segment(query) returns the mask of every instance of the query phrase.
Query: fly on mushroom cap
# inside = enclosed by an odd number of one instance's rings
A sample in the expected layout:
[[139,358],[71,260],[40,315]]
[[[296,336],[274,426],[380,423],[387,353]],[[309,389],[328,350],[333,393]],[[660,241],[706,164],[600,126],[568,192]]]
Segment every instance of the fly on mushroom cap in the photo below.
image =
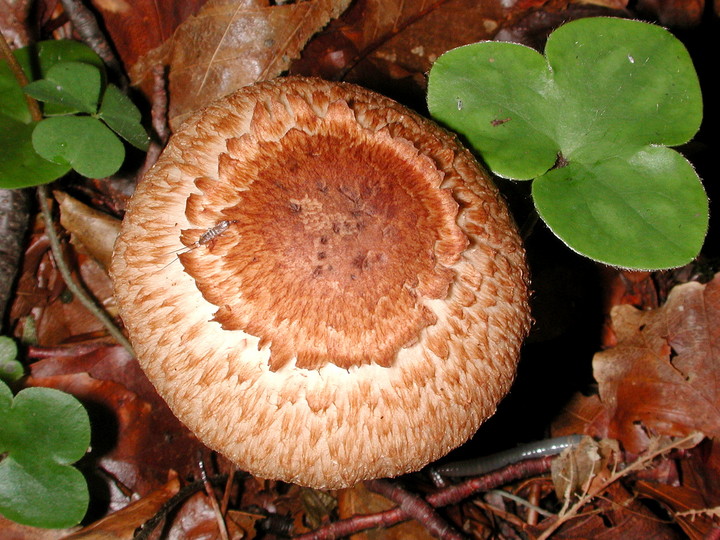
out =
[[300,78],[285,78],[246,87],[195,114],[172,139],[131,200],[115,250],[111,272],[120,310],[143,369],[177,416],[208,445],[255,475],[321,488],[339,488],[370,478],[394,476],[418,469],[467,440],[495,408],[513,380],[520,344],[529,327],[525,261],[520,241],[505,206],[485,172],[449,133],[391,100],[353,85]]

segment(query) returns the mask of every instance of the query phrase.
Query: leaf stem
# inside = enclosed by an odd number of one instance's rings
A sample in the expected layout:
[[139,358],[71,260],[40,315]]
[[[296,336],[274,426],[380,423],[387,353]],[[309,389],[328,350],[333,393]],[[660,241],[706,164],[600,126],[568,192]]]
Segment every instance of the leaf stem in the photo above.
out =
[[[5,59],[7,62],[14,76],[20,85],[22,87],[28,84],[28,80],[20,65],[13,54],[11,49],[2,32],[0,32],[0,58]],[[33,98],[28,95],[24,95],[33,121],[39,121],[43,118],[38,103]]]
[[46,185],[37,186],[37,196],[51,248],[56,265],[66,285],[70,291],[80,302],[86,308],[98,319],[112,337],[134,357],[134,352],[131,344],[115,324],[110,316],[82,286],[74,280],[69,267],[63,255],[61,243],[56,231],[48,199],[50,195]]

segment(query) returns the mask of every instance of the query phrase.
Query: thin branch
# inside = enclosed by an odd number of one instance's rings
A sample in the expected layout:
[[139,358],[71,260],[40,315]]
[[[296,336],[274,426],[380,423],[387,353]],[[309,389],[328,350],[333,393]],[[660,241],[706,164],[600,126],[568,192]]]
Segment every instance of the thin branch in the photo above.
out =
[[116,74],[121,87],[124,91],[128,86],[128,80],[118,59],[100,27],[93,12],[84,5],[81,0],[61,0],[64,10],[76,31],[84,43],[90,47],[102,60],[111,71]]
[[131,344],[116,325],[111,317],[79,283],[75,281],[64,257],[61,244],[56,230],[48,200],[50,196],[46,185],[37,186],[37,198],[46,227],[46,231],[55,263],[66,285],[70,291],[80,302],[86,308],[98,319],[112,337],[134,357],[134,352]]
[[[185,486],[173,496],[165,502],[155,515],[141,526],[134,536],[132,540],[146,540],[151,537],[152,533],[172,511],[189,497],[195,493],[203,489],[205,485],[205,481],[201,479],[193,482]],[[211,484],[222,484],[227,480],[227,475],[218,475],[206,480]]]
[[404,514],[422,524],[431,534],[437,538],[452,540],[460,540],[464,537],[459,533],[435,511],[433,507],[419,496],[409,492],[398,485],[385,480],[373,480],[365,483],[369,489],[397,503]]
[[[504,468],[481,477],[471,478],[462,482],[445,488],[435,493],[428,495],[425,499],[431,506],[437,508],[457,503],[481,491],[486,491],[526,477],[547,473],[554,456],[547,456],[509,465]],[[359,515],[346,519],[337,521],[309,533],[293,537],[297,540],[332,540],[353,534],[367,529],[379,527],[389,527],[411,518],[400,506],[389,510],[374,514]]]
[[[644,468],[657,457],[667,453],[674,449],[679,448],[688,447],[686,445],[693,442],[698,443],[699,433],[694,433],[690,435],[659,447],[641,456],[625,468],[613,472],[607,479],[591,490],[589,489],[579,497],[577,501],[568,508],[563,508],[557,520],[550,524],[548,528],[544,530],[537,540],[545,540],[551,536],[555,531],[567,521],[576,517],[580,509],[596,497],[601,494],[612,484],[631,473]],[[588,478],[588,488],[592,478]]]

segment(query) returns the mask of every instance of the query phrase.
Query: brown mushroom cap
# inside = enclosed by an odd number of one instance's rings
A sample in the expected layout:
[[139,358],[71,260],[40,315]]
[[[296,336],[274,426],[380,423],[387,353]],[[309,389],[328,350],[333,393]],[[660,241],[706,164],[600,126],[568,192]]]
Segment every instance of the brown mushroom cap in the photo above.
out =
[[302,78],[284,78],[244,88],[194,115],[174,136],[131,200],[115,249],[111,273],[121,314],[143,369],[176,415],[206,444],[255,475],[321,488],[341,488],[365,479],[398,475],[418,469],[466,441],[493,412],[513,381],[520,345],[529,328],[525,257],[512,220],[494,185],[473,158],[449,133],[389,99],[356,86]]

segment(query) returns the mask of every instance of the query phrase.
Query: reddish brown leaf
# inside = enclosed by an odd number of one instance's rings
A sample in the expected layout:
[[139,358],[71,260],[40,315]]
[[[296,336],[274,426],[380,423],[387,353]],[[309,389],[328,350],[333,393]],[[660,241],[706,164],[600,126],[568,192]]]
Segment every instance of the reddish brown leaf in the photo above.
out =
[[639,452],[646,447],[648,433],[671,436],[683,436],[698,430],[711,437],[720,435],[720,273],[706,286],[695,282],[674,287],[662,309],[641,311],[629,306],[617,306],[612,313],[613,326],[618,340],[618,346],[595,355],[593,364],[595,377],[600,386],[600,396],[610,415],[609,436],[620,440],[630,452]]
[[[194,437],[169,411],[157,397],[149,401],[141,398],[122,384],[109,380],[100,380],[85,373],[48,375],[54,371],[62,371],[65,363],[46,360],[32,365],[31,370],[32,375],[26,383],[30,386],[44,386],[60,389],[77,397],[88,408],[93,429],[91,460],[123,486],[142,496],[166,484],[169,469],[175,469],[183,478],[194,475],[196,456],[203,447]],[[95,376],[110,372],[120,373],[137,369],[136,362],[120,352],[120,348],[109,348],[112,354],[97,361],[91,370]],[[124,378],[129,381],[133,376],[126,374]],[[128,359],[122,362],[124,356]]]
[[101,18],[109,37],[127,69],[134,65],[141,56],[160,45],[171,37],[177,26],[189,16],[195,14],[205,2],[205,0],[184,0],[180,2],[170,2],[158,0],[91,0],[93,6]]
[[95,540],[101,538],[106,538],[116,540],[132,540],[135,530],[155,515],[165,502],[179,491],[180,485],[177,474],[173,473],[169,481],[163,486],[155,490],[144,497],[130,504],[124,508],[99,520],[75,533],[64,538],[64,540]]
[[[293,64],[291,72],[299,74],[320,76],[329,79],[343,79],[386,92],[398,97],[402,94],[421,100],[425,84],[425,74],[438,56],[454,47],[491,38],[516,6],[516,1],[491,0],[479,3],[475,0],[425,0],[414,2],[399,0],[359,0],[343,15],[309,43],[299,61]],[[402,84],[396,83],[397,79],[405,79]]]
[[288,68],[292,59],[298,57],[305,43],[331,19],[338,16],[348,5],[351,0],[312,0],[284,5],[269,6],[267,0],[209,0],[197,15],[186,20],[163,46],[152,51],[132,67],[131,74],[134,83],[140,83],[156,64],[170,64],[170,126],[175,130],[189,114],[214,100],[248,84],[275,77]]

